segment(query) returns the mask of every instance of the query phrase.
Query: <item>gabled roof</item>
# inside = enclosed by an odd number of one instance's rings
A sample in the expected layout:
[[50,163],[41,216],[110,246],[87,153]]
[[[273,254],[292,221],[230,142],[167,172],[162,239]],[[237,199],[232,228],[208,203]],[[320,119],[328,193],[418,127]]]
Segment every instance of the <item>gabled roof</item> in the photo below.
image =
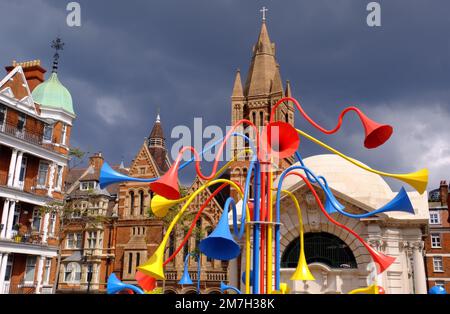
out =
[[19,109],[24,110],[33,115],[38,115],[38,113],[27,81],[23,70],[21,66],[17,66],[4,77],[0,82],[0,95],[2,95],[15,100],[15,104]]

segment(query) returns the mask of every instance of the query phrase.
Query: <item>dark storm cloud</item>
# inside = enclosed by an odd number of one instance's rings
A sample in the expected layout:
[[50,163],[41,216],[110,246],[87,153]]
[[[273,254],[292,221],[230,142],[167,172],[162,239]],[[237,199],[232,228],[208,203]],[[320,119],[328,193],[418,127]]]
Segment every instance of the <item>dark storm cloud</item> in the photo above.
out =
[[[426,166],[432,171],[432,188],[438,184],[439,179],[447,179],[450,162],[448,155],[450,147],[448,125],[450,114],[450,42],[448,38],[450,2],[443,0],[402,0],[380,1],[382,10],[382,27],[370,29],[366,24],[366,1],[287,0],[283,1],[198,1],[113,1],[99,0],[79,1],[82,9],[82,28],[69,28],[65,22],[67,1],[21,0],[0,2],[1,39],[0,58],[5,65],[13,59],[24,60],[39,58],[50,68],[52,54],[48,44],[57,34],[61,35],[67,44],[61,59],[60,79],[72,91],[77,117],[71,143],[89,152],[102,150],[109,162],[118,163],[123,156],[128,163],[150,131],[159,106],[167,138],[174,126],[182,124],[192,127],[194,117],[204,117],[204,124],[228,125],[230,120],[230,95],[236,68],[241,68],[245,77],[251,57],[251,48],[257,37],[260,25],[260,7],[268,6],[268,27],[271,40],[275,42],[283,80],[290,79],[294,95],[301,100],[307,112],[320,123],[329,128],[334,127],[339,112],[348,105],[359,105],[368,115],[384,122],[394,124],[396,133],[384,147],[371,151],[362,148],[362,130],[354,115],[346,117],[342,132],[329,137],[318,136],[340,149],[376,168],[407,172]],[[309,144],[302,142],[305,157],[323,151]],[[297,124],[312,133],[319,134],[298,117]]]

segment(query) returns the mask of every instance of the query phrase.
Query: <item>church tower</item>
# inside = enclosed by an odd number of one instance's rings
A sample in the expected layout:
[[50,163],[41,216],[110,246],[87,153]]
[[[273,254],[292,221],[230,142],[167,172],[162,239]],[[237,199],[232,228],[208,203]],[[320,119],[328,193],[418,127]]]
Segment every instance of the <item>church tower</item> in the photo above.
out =
[[[256,43],[253,47],[253,52],[251,61],[244,87],[242,84],[240,69],[237,70],[234,83],[231,99],[231,107],[232,125],[242,119],[248,119],[260,128],[269,122],[271,110],[277,101],[285,96],[292,96],[291,87],[288,80],[284,90],[280,72],[280,67],[275,56],[275,44],[270,41],[265,18],[263,17],[260,33]],[[248,161],[240,159],[240,161],[235,162],[231,174],[231,179],[243,184],[248,170]],[[287,122],[294,126],[294,110],[292,106],[280,105],[277,110],[275,119]],[[247,146],[242,138],[234,137],[232,144],[232,151],[234,157]],[[251,135],[246,129],[245,134]]]

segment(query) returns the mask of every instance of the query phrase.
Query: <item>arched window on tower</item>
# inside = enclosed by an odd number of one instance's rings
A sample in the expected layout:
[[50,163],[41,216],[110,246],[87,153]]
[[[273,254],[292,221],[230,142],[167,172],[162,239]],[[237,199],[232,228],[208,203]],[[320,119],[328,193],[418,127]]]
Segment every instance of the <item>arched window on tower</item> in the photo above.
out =
[[169,256],[171,256],[175,251],[175,230],[173,230],[170,235],[169,242]]
[[259,124],[260,126],[264,126],[265,119],[264,118],[264,112],[262,111],[260,111],[260,119]]
[[289,114],[287,113],[285,113],[285,122],[289,123]]
[[140,208],[140,215],[143,215],[144,214],[145,202],[145,198],[144,191],[140,190],[139,192],[140,206],[139,204]]
[[[310,264],[315,262],[324,264],[332,268],[357,268],[356,260],[351,249],[339,238],[329,233],[323,232],[318,233],[307,233],[304,235],[305,247],[305,252],[307,263]],[[300,242],[298,236],[286,248],[282,256],[281,263],[281,267],[286,268],[296,268],[298,262],[300,251]]]
[[130,197],[130,215],[134,215],[135,199],[135,195],[133,191],[130,191],[129,195]]

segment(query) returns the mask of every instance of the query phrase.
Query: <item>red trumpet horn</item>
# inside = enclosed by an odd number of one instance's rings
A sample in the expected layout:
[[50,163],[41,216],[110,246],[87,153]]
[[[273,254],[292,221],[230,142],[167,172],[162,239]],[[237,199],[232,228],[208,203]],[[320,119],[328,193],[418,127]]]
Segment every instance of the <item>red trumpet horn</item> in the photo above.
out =
[[178,169],[179,163],[177,160],[172,166],[164,175],[160,177],[157,181],[150,183],[150,189],[157,194],[171,200],[180,199],[180,194],[178,182]]
[[261,142],[264,152],[270,155],[278,157],[280,159],[286,158],[291,156],[297,151],[300,141],[300,139],[297,132],[293,126],[285,122],[276,121],[278,122],[272,122],[266,125],[262,133]]
[[389,139],[393,132],[392,126],[385,124],[380,124],[372,120],[365,115],[359,111],[358,113],[365,130],[365,137],[364,146],[369,149],[375,148],[385,143]]
[[384,255],[384,254],[377,251],[367,244],[365,245],[369,252],[372,258],[377,265],[377,269],[378,273],[381,273],[385,271],[395,260],[395,258],[390,256]]

